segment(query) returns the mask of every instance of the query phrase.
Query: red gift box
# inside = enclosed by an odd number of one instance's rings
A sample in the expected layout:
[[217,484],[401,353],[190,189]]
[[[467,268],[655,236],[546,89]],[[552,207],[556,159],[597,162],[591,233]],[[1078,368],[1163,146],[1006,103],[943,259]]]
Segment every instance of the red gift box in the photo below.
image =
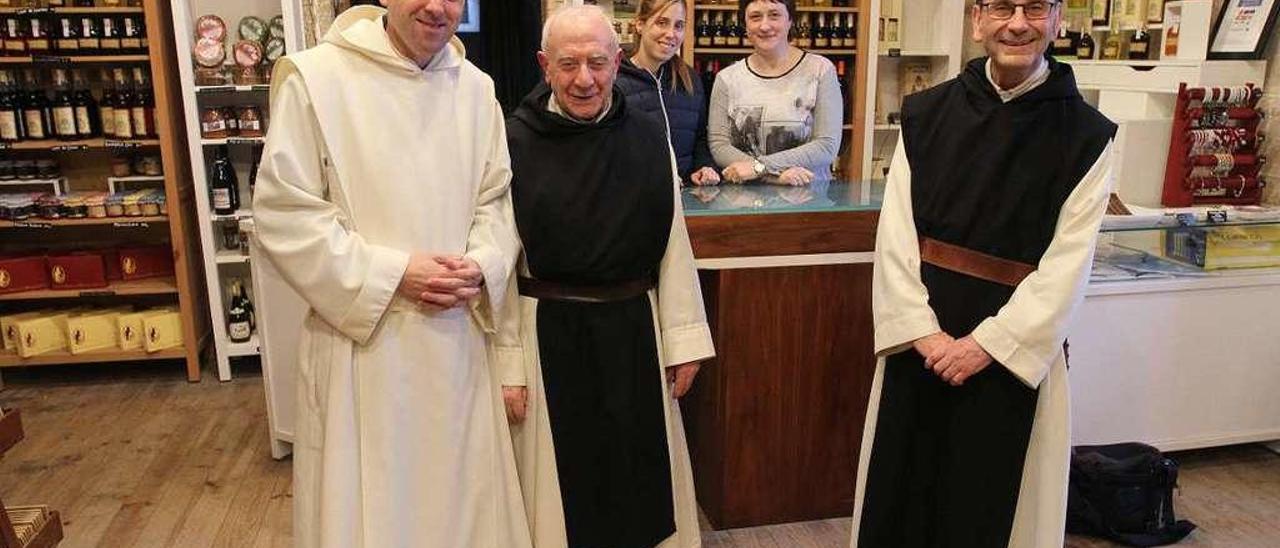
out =
[[73,289],[106,287],[108,283],[102,254],[91,252],[74,252],[65,254],[48,256],[49,275],[52,289]]
[[0,257],[0,294],[12,293],[31,290],[46,289],[50,287],[49,272],[45,256],[22,256]]
[[123,277],[118,250],[114,249],[102,250],[106,272],[106,277],[108,281],[118,281],[123,279]]
[[155,245],[157,246],[123,247],[118,249],[120,269],[124,280],[132,280],[148,278],[174,276],[174,260],[173,253],[168,245]]

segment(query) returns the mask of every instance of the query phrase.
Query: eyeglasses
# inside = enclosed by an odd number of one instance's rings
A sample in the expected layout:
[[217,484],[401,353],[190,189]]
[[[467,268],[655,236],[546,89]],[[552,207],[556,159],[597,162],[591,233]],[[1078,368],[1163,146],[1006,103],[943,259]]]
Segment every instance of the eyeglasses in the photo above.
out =
[[1000,1],[981,3],[977,4],[986,10],[987,14],[993,19],[1000,20],[1007,20],[1012,18],[1017,9],[1021,8],[1026,19],[1031,20],[1042,20],[1048,18],[1052,10],[1058,3],[1041,0],[1034,0],[1023,4],[1017,4],[1007,1]]

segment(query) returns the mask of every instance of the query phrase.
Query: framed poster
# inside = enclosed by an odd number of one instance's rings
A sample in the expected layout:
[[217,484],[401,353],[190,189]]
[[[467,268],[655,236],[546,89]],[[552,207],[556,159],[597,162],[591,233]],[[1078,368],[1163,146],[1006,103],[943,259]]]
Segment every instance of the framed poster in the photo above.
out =
[[1280,0],[1226,0],[1218,13],[1213,26],[1207,55],[1208,59],[1262,59],[1269,38],[1273,33],[1278,11],[1280,7]]
[[480,27],[479,8],[480,0],[467,0],[457,32],[460,33],[475,33],[480,32]]

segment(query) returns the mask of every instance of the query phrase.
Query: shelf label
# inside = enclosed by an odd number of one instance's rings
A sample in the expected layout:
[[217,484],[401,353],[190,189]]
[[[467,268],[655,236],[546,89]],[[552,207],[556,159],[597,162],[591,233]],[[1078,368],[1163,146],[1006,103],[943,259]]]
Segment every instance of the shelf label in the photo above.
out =
[[72,62],[71,58],[66,56],[44,55],[32,55],[32,63],[43,64],[68,64]]
[[19,9],[17,12],[18,15],[39,15],[50,14],[54,13],[54,9],[49,7],[45,7],[41,8],[27,8]]
[[82,144],[70,144],[66,145],[58,145],[50,147],[50,150],[54,152],[79,151],[83,151],[89,149],[88,145]]
[[79,293],[80,297],[106,297],[115,296],[117,293],[113,290],[95,290],[91,291],[82,291]]
[[54,226],[50,223],[42,222],[37,222],[17,221],[12,224],[16,228],[50,229]]
[[111,225],[115,228],[149,228],[149,223],[145,222],[116,222]]
[[259,144],[263,142],[263,139],[259,138],[227,138],[225,142],[229,145]]
[[201,87],[198,91],[201,93],[213,93],[234,91],[236,87],[227,85],[221,86],[213,86]]
[[270,91],[270,84],[257,84],[250,86],[251,91]]
[[104,143],[105,147],[115,149],[130,149],[142,147],[141,143],[134,141],[106,140]]
[[901,48],[888,48],[888,57],[901,57]]
[[1207,213],[1207,223],[1224,223],[1228,222],[1228,214],[1227,210],[1209,210]]

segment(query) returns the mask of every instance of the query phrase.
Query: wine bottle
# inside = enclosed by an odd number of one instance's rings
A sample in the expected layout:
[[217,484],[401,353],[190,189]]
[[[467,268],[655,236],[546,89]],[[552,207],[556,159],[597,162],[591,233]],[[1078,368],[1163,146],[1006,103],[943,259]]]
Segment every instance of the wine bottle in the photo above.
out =
[[1144,24],[1138,27],[1129,44],[1128,59],[1142,60],[1149,59],[1150,55],[1150,45],[1151,37]]
[[49,122],[48,99],[44,91],[40,88],[33,71],[27,70],[25,80],[28,91],[22,107],[25,136],[27,140],[41,140],[50,138]]
[[113,75],[116,91],[113,107],[113,121],[114,137],[120,139],[135,139],[132,122],[131,111],[133,100],[133,94],[128,85],[122,68],[114,68]]
[[0,141],[9,142],[15,142],[21,140],[21,113],[14,83],[11,73],[3,70],[0,74]]
[[233,279],[230,286],[227,333],[231,342],[238,343],[246,342],[251,338],[252,330],[248,312],[244,306],[244,301],[242,283],[239,279]]
[[80,70],[72,70],[73,88],[73,104],[75,115],[77,135],[81,140],[99,136],[101,129],[99,125],[100,121],[97,104],[88,88]]
[[238,182],[234,167],[228,157],[228,150],[226,145],[222,145],[215,151],[215,158],[211,171],[211,179],[210,187],[212,204],[215,215],[232,215],[238,208]]
[[52,127],[54,135],[57,139],[67,141],[78,139],[75,117],[75,111],[72,101],[72,96],[66,70],[61,68],[53,69],[54,92],[51,107],[53,123]]
[[1095,43],[1090,32],[1086,30],[1082,32],[1081,37],[1076,50],[1076,55],[1079,60],[1090,60],[1094,58]]

